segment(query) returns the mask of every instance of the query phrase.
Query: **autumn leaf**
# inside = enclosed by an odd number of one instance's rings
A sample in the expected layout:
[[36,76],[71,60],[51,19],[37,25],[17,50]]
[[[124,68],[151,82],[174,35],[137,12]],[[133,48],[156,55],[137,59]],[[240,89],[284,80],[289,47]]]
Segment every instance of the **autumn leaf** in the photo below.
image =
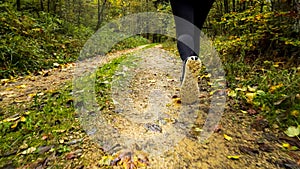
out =
[[18,116],[14,117],[11,117],[7,118],[0,122],[1,123],[6,122],[10,122],[18,120],[20,117]]
[[15,88],[22,89],[26,88],[26,85],[22,84],[24,85],[16,86],[17,87]]
[[248,114],[248,112],[243,110],[239,110],[244,114]]
[[106,166],[110,165],[110,164],[113,159],[113,157],[111,156],[102,156],[101,160],[99,162],[100,165],[108,165]]
[[282,84],[277,84],[279,85],[272,86],[269,88],[269,92],[272,93],[276,90],[282,87],[284,85]]
[[291,147],[290,146],[290,144],[288,143],[282,143],[282,147],[287,148]]
[[21,122],[25,122],[26,120],[27,119],[23,116],[21,116],[20,120]]
[[8,83],[9,81],[9,79],[1,79],[0,81],[2,85],[4,85]]
[[11,127],[11,129],[15,129],[18,125],[19,121],[18,121],[14,122],[14,123]]
[[231,141],[232,139],[233,138],[225,134],[224,135],[224,139],[228,140],[226,141]]
[[238,160],[240,157],[241,156],[235,155],[233,156],[227,156],[228,159]]
[[289,128],[285,131],[284,132],[287,136],[292,137],[298,136],[300,133],[300,126],[297,127],[293,126],[289,126],[291,127],[287,127]]
[[26,155],[26,154],[30,154],[36,151],[36,147],[31,147],[21,152],[21,154]]
[[299,115],[299,111],[297,110],[293,110],[293,112],[292,110],[290,114],[295,117],[298,117]]
[[256,93],[246,93],[245,97],[246,96],[247,103],[252,103],[254,98],[256,95]]
[[247,86],[248,91],[251,92],[255,92],[257,89],[257,87],[255,87]]

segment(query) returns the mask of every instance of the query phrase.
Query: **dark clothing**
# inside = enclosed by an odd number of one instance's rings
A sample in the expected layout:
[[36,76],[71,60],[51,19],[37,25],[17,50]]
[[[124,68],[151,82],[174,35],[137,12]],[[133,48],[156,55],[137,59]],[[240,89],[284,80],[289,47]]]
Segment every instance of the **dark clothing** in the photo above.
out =
[[176,32],[177,40],[177,45],[180,56],[183,61],[190,56],[198,56],[199,52],[200,42],[200,30],[201,30],[209,12],[213,4],[214,0],[170,0],[173,14],[175,17]]

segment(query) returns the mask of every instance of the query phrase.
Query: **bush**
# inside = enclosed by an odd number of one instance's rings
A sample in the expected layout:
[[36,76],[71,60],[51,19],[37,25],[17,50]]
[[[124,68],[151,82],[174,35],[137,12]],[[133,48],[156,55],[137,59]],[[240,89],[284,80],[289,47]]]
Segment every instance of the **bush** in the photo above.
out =
[[73,61],[78,57],[79,52],[85,41],[93,32],[91,29],[82,26],[78,27],[75,26],[51,15],[43,12],[40,12],[39,18],[33,18],[30,14],[23,11],[23,13],[15,11],[9,3],[2,3],[0,7],[4,12],[0,12],[0,34],[1,38],[0,43],[0,78],[7,78],[11,76],[17,76],[27,74],[31,72],[35,72],[42,69],[50,68],[55,62],[62,63]]

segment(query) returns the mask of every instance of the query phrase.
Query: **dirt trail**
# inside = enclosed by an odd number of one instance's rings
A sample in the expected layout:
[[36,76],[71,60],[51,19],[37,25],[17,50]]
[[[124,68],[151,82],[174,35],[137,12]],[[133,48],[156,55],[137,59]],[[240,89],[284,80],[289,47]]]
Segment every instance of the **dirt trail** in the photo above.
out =
[[[87,63],[96,66],[105,63],[109,60],[127,53],[135,52],[134,56],[139,57],[142,61],[141,65],[143,69],[136,69],[128,84],[129,90],[123,92],[129,96],[118,95],[121,91],[116,92],[113,96],[116,100],[116,112],[121,109],[121,116],[116,115],[113,123],[120,133],[115,136],[107,136],[106,139],[111,139],[112,143],[108,147],[108,148],[90,145],[90,140],[82,143],[82,148],[85,149],[83,154],[79,159],[81,167],[88,168],[105,168],[99,165],[99,160],[101,159],[102,149],[108,149],[115,144],[119,143],[122,147],[136,145],[135,148],[146,152],[149,156],[149,168],[178,168],[225,169],[245,168],[250,169],[262,168],[263,169],[286,168],[297,168],[292,159],[282,147],[282,141],[278,138],[282,135],[272,128],[266,125],[264,120],[252,117],[248,115],[232,109],[233,101],[228,99],[225,107],[225,111],[220,122],[212,136],[204,143],[200,143],[197,139],[210,107],[210,92],[208,86],[205,81],[200,81],[200,90],[198,108],[189,116],[182,114],[184,107],[180,102],[179,85],[180,84],[181,62],[175,56],[157,46],[147,49],[142,49],[142,47],[111,54],[108,60],[98,59],[93,59],[100,61],[96,63],[92,61]],[[68,81],[72,79],[74,70],[75,64],[68,64],[65,68],[62,67],[44,72],[40,75],[32,77],[18,79],[15,83],[9,83],[0,87],[0,96],[2,105],[26,103],[32,99],[31,94],[43,94],[43,92],[56,89],[63,85]],[[131,98],[132,104],[123,106],[117,104],[125,97]],[[119,73],[129,73],[131,68],[125,65],[119,69]],[[126,138],[132,142],[123,143]],[[80,166],[70,165],[76,168]],[[107,129],[107,134],[111,131]],[[224,135],[229,136],[224,139]],[[75,165],[79,161],[74,161]],[[104,126],[99,125],[100,129]],[[183,121],[182,118],[188,118]]]

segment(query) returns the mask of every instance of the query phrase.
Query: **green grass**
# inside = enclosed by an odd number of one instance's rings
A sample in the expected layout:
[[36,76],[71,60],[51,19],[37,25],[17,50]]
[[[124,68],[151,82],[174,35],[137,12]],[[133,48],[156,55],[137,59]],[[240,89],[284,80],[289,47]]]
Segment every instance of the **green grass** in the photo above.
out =
[[[10,163],[12,163],[16,166],[23,165],[37,158],[43,158],[51,153],[49,152],[42,154],[38,154],[38,148],[41,146],[53,145],[54,146],[52,151],[56,151],[59,153],[69,152],[69,149],[60,144],[59,141],[64,135],[72,130],[79,130],[79,124],[75,118],[75,112],[72,103],[71,88],[70,84],[62,89],[54,92],[47,93],[43,96],[36,96],[34,99],[33,104],[23,105],[22,108],[8,107],[2,108],[11,114],[17,113],[17,116],[24,120],[15,120],[11,122],[5,122],[4,116],[0,116],[2,122],[0,125],[0,153],[2,157],[0,161],[0,166]],[[22,155],[23,151],[31,147],[37,148],[34,152],[27,155]],[[13,126],[16,124],[17,122],[17,126]],[[3,156],[9,155],[6,157]]]
[[[229,55],[221,55],[221,59],[226,73],[226,77],[228,84],[228,88],[230,89],[229,96],[235,101],[235,105],[236,111],[246,111],[253,108],[257,113],[255,116],[263,116],[269,121],[271,125],[276,124],[284,131],[289,126],[297,126],[300,120],[300,65],[294,65],[291,66],[286,63],[267,60],[263,61],[263,58],[252,63],[246,62],[247,56],[240,57]],[[175,43],[173,42],[167,42],[163,44],[163,48],[175,54],[178,54]],[[252,98],[248,96],[254,95],[256,96]]]
[[[12,106],[2,107],[4,113],[0,117],[1,124],[0,125],[0,167],[10,163],[14,166],[23,166],[32,163],[41,159],[45,159],[54,152],[56,153],[57,162],[65,160],[64,159],[65,154],[74,150],[74,147],[61,143],[61,141],[72,136],[76,138],[79,133],[83,133],[78,119],[73,104],[73,98],[71,94],[72,90],[72,85],[69,81],[67,85],[58,90],[46,93],[42,96],[36,96],[31,103],[20,106],[22,107]],[[123,62],[127,64],[133,63],[124,59],[129,58],[133,58],[129,55],[125,55],[115,59],[99,68],[96,72],[96,84],[95,89],[97,96],[97,101],[100,106],[107,110],[111,104],[107,104],[107,101],[111,101],[110,95],[112,78],[120,63]],[[53,145],[53,148],[46,153],[40,154],[38,152],[39,147],[49,145]],[[38,149],[28,154],[21,155],[21,152],[31,147]],[[20,117],[20,119],[9,122],[5,122],[9,119],[8,113],[10,115],[16,114],[16,117]],[[63,161],[61,165],[58,163],[53,165],[59,168],[64,166]],[[87,77],[83,77],[88,80],[91,76]],[[107,80],[110,83],[102,83]],[[14,125],[18,120],[18,123],[16,127]],[[71,133],[77,133],[74,135]],[[22,147],[26,147],[23,150]]]

